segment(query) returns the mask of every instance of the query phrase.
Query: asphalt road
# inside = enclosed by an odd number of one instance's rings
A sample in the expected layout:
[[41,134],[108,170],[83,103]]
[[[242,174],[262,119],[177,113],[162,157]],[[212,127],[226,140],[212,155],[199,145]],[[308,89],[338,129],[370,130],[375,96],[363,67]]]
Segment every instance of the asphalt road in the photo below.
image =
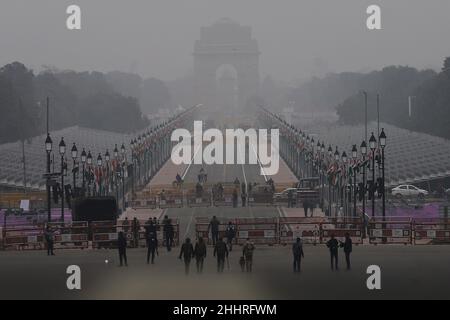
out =
[[[215,260],[212,256],[212,248],[208,247],[208,256],[205,263],[204,275],[196,275],[193,262],[190,275],[185,276],[183,263],[177,259],[179,247],[168,253],[162,248],[155,265],[146,265],[145,260],[145,249],[128,249],[129,267],[118,267],[117,254],[116,250],[73,250],[59,251],[55,257],[47,257],[43,251],[23,252],[0,252],[0,299],[201,299],[450,299],[450,246],[356,246],[353,255],[353,270],[332,272],[329,267],[329,256],[325,246],[305,246],[305,257],[300,274],[293,274],[290,247],[256,247],[254,258],[254,269],[252,274],[241,273],[238,263],[240,248],[236,246],[230,256],[230,269],[226,269],[223,274],[217,274]],[[68,290],[66,286],[66,268],[73,264],[81,267],[81,290]],[[374,264],[381,267],[381,290],[369,291],[366,286],[367,275],[366,270],[368,266]],[[343,263],[341,255],[341,267]]]

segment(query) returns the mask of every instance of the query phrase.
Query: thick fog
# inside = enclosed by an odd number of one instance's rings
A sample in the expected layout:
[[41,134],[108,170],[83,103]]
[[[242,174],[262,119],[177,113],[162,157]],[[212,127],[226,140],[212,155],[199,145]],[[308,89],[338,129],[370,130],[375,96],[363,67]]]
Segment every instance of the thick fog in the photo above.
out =
[[[192,55],[194,42],[200,36],[200,27],[209,25],[223,17],[228,17],[244,25],[251,26],[254,38],[258,41],[261,53],[260,68],[262,76],[269,74],[278,80],[304,79],[312,75],[321,75],[330,72],[375,70],[390,64],[410,65],[418,68],[431,67],[437,69],[441,67],[443,59],[450,51],[448,15],[450,11],[450,0],[370,0],[348,0],[344,1],[318,0],[204,0],[79,0],[75,1],[57,0],[2,0],[0,4],[0,66],[17,60],[39,72],[42,65],[51,65],[63,69],[111,71],[116,70],[137,72],[143,77],[155,77],[165,80],[171,80],[181,77],[192,70]],[[82,12],[82,31],[70,31],[66,29],[66,7],[71,4],[80,5]],[[371,4],[380,5],[382,10],[382,31],[369,31],[366,27],[366,7]]]

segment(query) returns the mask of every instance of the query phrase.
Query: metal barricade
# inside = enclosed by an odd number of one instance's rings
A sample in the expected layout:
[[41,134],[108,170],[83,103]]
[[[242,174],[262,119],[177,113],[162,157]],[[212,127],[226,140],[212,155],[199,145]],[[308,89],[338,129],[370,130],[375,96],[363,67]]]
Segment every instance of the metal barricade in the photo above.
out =
[[374,244],[412,244],[412,219],[409,217],[393,217],[377,218],[379,217],[370,219],[368,223],[369,239],[369,243]]
[[448,219],[416,219],[413,221],[414,237],[414,244],[446,244],[450,243],[450,224]]
[[115,248],[117,245],[118,235],[115,221],[97,221],[91,222],[92,242],[92,246],[94,249],[107,248]]
[[278,218],[236,218],[236,232],[237,230],[236,238],[238,244],[244,244],[247,239],[250,239],[253,243],[258,244],[264,244],[273,245],[278,243]]
[[283,245],[289,244],[293,243],[297,237],[301,237],[304,243],[313,244],[318,244],[322,242],[321,235],[322,224],[324,220],[323,218],[316,218],[294,217],[279,217],[279,243]]

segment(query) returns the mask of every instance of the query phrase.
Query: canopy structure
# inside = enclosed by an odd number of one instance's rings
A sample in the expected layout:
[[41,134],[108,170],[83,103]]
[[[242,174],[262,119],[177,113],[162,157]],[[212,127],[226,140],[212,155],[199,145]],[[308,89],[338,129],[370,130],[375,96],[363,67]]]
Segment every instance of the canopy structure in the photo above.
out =
[[[392,186],[403,184],[411,184],[425,182],[450,177],[450,140],[404,129],[399,128],[382,122],[379,129],[384,128],[387,136],[387,143],[385,151],[386,167],[386,186]],[[317,139],[333,146],[338,146],[340,151],[346,151],[347,154],[351,154],[351,149],[353,144],[357,144],[358,150],[365,135],[365,129],[364,125],[351,126],[326,123],[311,122],[309,123],[302,123],[300,127],[309,134],[313,135],[317,135]],[[376,137],[378,133],[377,122],[372,122],[368,124],[368,140],[373,131]]]
[[[53,142],[53,149],[51,158],[52,162],[52,171],[61,172],[61,158],[58,149],[58,145],[62,136],[67,146],[65,156],[68,166],[68,181],[72,181],[72,176],[70,173],[72,169],[71,147],[75,142],[78,150],[78,160],[81,167],[80,155],[84,147],[86,154],[89,150],[92,155],[94,165],[100,152],[103,158],[107,148],[113,160],[113,153],[116,143],[120,151],[121,144],[125,144],[128,161],[130,161],[131,151],[129,145],[131,139],[131,135],[105,131],[97,130],[74,126],[49,133]],[[27,188],[35,190],[45,190],[45,185],[46,181],[43,175],[46,171],[46,158],[45,143],[46,135],[40,135],[25,142],[26,184]],[[22,142],[17,142],[0,145],[0,186],[15,188],[24,188],[24,171],[22,159]],[[78,174],[78,180],[82,179],[81,174]]]

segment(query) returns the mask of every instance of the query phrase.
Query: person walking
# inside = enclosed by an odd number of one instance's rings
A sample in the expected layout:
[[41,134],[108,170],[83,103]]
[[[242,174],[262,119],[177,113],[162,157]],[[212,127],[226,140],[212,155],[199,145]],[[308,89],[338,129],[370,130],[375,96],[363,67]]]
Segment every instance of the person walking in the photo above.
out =
[[233,241],[235,237],[236,233],[235,227],[234,226],[231,221],[228,224],[227,229],[226,227],[225,235],[227,239],[228,250],[231,252],[232,251]]
[[133,244],[136,249],[139,245],[139,238],[140,224],[136,217],[134,217],[132,223],[133,241],[134,239]]
[[191,259],[194,257],[194,249],[192,244],[190,238],[186,238],[186,239],[181,248],[179,259],[181,260],[183,256],[183,258],[185,266],[185,274],[187,275],[189,274],[190,266]]
[[50,226],[47,226],[44,236],[47,244],[47,255],[50,256],[54,256],[54,234]]
[[213,241],[213,245],[216,245],[217,242],[219,237],[219,230],[220,222],[214,215],[208,227],[208,234],[210,230],[211,231],[212,241]]
[[205,243],[202,237],[199,237],[194,249],[194,254],[196,261],[197,273],[202,273],[203,271],[203,266],[205,257],[206,259],[207,248]]
[[339,244],[335,237],[333,233],[331,236],[331,238],[326,244],[329,249],[330,253],[331,263],[331,269],[337,271],[338,269],[338,252]]
[[168,219],[167,220],[165,219],[163,227],[163,232],[164,234],[166,247],[168,252],[170,252],[173,244],[174,232],[174,227],[173,227],[171,219],[166,218]]
[[123,265],[124,262],[126,267],[127,265],[128,267],[127,261],[127,257],[126,253],[127,247],[127,241],[124,232],[120,231],[118,235],[118,251],[119,255],[120,267],[124,266]]
[[125,217],[124,222],[123,220],[122,226],[124,233],[128,233],[129,229],[129,222],[128,217]]
[[155,254],[159,255],[158,248],[158,241],[156,235],[157,234],[153,232],[149,232],[147,238],[147,244],[148,248],[147,253],[147,264],[149,264],[150,263],[150,259],[151,257],[151,264],[154,264]]
[[225,259],[228,259],[229,251],[228,251],[226,243],[224,242],[222,238],[220,238],[217,242],[214,248],[214,252],[212,256],[217,257],[217,269],[218,273],[222,273],[224,270]]
[[340,247],[343,248],[345,255],[346,260],[347,270],[351,270],[351,266],[350,255],[352,251],[352,240],[349,233],[346,233],[345,236],[345,240],[344,242],[340,242]]
[[253,244],[248,238],[243,248],[243,256],[245,257],[246,267],[246,271],[248,272],[252,272],[253,258],[253,253],[255,249],[254,245]]
[[305,217],[309,217],[308,216],[309,203],[308,199],[304,199],[303,204],[304,211]]
[[241,195],[242,205],[242,207],[246,207],[246,203],[247,195],[244,190]]
[[236,208],[238,204],[238,196],[237,189],[234,189],[233,194],[232,192],[233,208]]
[[294,260],[293,266],[294,270],[294,272],[300,272],[301,270],[301,259],[304,258],[303,243],[303,241],[298,237],[293,245],[292,249]]

